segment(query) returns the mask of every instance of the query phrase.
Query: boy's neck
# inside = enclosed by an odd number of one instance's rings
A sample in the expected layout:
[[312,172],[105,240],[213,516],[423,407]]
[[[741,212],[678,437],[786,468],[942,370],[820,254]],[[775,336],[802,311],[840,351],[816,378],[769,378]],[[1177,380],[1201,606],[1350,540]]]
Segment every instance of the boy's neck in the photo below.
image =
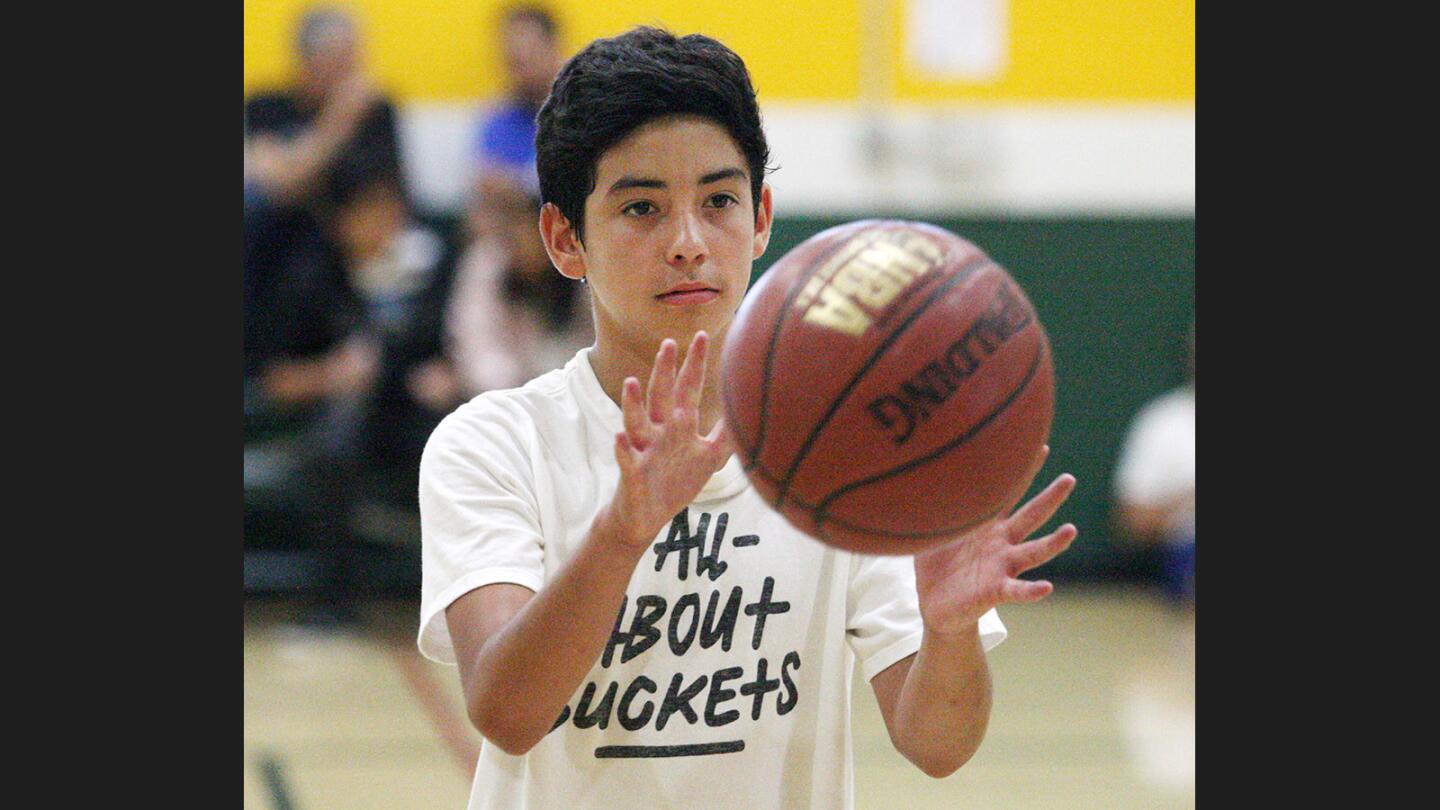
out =
[[[589,356],[590,363],[604,393],[619,406],[624,379],[633,376],[639,380],[643,391],[647,391],[659,343],[647,350],[635,348],[621,342],[598,339]],[[723,414],[723,404],[720,398],[720,359],[724,335],[711,335],[707,353],[706,374],[703,382],[700,402],[698,433],[705,436]],[[689,343],[693,335],[675,338],[679,348],[677,367],[683,367]]]

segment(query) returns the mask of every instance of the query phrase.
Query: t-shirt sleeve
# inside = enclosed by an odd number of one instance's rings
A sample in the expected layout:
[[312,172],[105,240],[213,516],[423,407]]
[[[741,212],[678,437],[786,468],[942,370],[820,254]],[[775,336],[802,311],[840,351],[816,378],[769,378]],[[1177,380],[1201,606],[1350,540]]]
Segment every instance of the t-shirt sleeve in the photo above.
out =
[[544,548],[530,462],[520,418],[481,398],[461,407],[439,424],[427,443],[420,465],[419,496],[422,536],[422,583],[419,649],[426,657],[441,663],[456,663],[444,609],[465,593],[490,583],[514,583],[538,592],[544,580]]
[[[848,613],[847,640],[858,661],[863,677],[867,681],[898,661],[918,651],[923,635],[923,627],[919,612],[912,557],[906,556],[880,556],[852,554],[848,595]],[[980,618],[979,629],[983,648],[988,651],[1003,641],[1008,632],[993,608]]]

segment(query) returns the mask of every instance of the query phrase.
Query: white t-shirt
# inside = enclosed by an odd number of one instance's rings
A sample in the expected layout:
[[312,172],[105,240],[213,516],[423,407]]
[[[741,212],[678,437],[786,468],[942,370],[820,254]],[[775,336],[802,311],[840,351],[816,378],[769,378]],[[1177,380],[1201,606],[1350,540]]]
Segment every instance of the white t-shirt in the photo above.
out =
[[1185,507],[1177,513],[1166,535],[1173,538],[1193,537],[1195,516],[1196,459],[1195,402],[1194,388],[1187,385],[1158,397],[1145,405],[1137,414],[1129,430],[1117,467],[1115,486],[1117,497],[1122,501],[1145,505],[1161,505],[1181,497],[1186,497]]
[[[469,810],[646,807],[725,808],[848,808],[852,806],[850,695],[852,668],[857,661],[866,680],[918,649],[922,635],[911,558],[855,555],[827,547],[795,530],[756,494],[733,456],[682,514],[660,533],[633,573],[611,642],[562,712],[563,721],[523,757],[509,756],[492,744],[483,744],[469,802]],[[419,476],[424,555],[419,650],[435,662],[456,662],[444,611],[460,595],[488,583],[511,582],[538,591],[583,540],[598,509],[609,500],[619,480],[612,442],[622,427],[622,411],[603,392],[589,364],[588,349],[522,388],[484,393],[447,417],[427,443]],[[993,610],[980,620],[982,642],[987,651],[1004,639],[1006,630]]]

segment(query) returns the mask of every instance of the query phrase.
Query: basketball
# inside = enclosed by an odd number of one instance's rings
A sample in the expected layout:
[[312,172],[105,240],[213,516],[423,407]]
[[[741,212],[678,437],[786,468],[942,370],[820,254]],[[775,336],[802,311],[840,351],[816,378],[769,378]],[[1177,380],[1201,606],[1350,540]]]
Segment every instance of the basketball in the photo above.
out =
[[861,220],[826,230],[801,243],[773,265],[746,296],[728,333],[721,356],[725,417],[749,478],[763,498],[801,531],[838,548],[870,554],[912,554],[950,539],[987,520],[1022,495],[1052,421],[1054,389],[1050,344],[1031,303],[1007,272],[971,242],[930,224],[890,220]]

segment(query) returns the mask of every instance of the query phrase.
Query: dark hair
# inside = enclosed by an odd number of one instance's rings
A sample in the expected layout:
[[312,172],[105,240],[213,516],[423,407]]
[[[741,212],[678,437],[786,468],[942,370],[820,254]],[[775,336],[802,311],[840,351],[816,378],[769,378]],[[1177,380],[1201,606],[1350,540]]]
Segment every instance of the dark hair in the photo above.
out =
[[501,19],[505,23],[524,21],[537,25],[550,41],[554,41],[558,33],[558,26],[554,15],[546,8],[536,4],[523,3],[510,6],[503,11]]
[[725,45],[705,35],[693,34],[680,38],[659,28],[639,27],[618,36],[593,41],[563,65],[537,118],[536,152],[542,202],[554,203],[572,226],[577,238],[583,242],[584,202],[596,185],[596,170],[600,156],[639,127],[657,118],[673,115],[698,115],[714,121],[729,133],[746,159],[756,216],[769,155],[752,81],[742,59]]

